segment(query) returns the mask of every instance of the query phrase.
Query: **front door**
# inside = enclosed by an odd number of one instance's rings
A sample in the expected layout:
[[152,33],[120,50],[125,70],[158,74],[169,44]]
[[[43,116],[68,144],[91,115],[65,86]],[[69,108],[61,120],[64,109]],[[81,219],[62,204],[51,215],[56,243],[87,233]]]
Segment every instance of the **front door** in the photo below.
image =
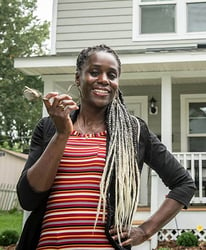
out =
[[[133,115],[142,118],[147,124],[148,116],[148,97],[146,96],[126,96],[128,97],[124,97],[125,102],[127,106],[129,112]],[[144,166],[142,172],[141,176],[140,191],[139,205],[141,206],[145,206],[149,205],[150,197],[150,181],[149,170],[147,166]]]

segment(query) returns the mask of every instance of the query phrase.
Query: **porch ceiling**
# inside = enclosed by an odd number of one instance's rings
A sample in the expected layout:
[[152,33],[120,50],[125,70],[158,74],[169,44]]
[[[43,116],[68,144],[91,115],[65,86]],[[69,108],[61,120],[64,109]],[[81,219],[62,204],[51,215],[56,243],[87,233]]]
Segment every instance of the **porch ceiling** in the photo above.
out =
[[[122,63],[122,75],[121,79],[129,81],[134,85],[139,84],[144,84],[149,81],[154,84],[160,84],[160,79],[163,74],[170,74],[173,79],[173,83],[183,83],[206,82],[206,50],[196,50],[198,51],[184,52],[180,51],[166,53],[162,52],[135,54],[121,54],[120,59]],[[76,56],[45,56],[43,57],[19,58],[15,58],[15,67],[26,74],[31,75],[69,75],[75,73]]]

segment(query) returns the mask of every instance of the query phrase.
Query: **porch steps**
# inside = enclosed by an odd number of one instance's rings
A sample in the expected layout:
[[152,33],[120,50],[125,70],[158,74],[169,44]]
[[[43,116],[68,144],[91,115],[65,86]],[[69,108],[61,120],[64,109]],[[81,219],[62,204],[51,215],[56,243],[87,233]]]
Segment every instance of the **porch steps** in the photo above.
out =
[[191,205],[187,210],[184,211],[192,211],[196,212],[194,211],[201,212],[206,212],[206,206],[204,205],[205,206],[201,205],[203,206],[195,206]]

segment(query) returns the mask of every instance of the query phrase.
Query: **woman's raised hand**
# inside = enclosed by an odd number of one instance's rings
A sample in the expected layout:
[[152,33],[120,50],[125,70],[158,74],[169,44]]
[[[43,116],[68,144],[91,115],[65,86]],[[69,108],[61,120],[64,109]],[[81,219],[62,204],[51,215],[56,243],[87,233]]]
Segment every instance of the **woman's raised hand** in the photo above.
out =
[[65,134],[69,135],[73,130],[73,124],[71,120],[70,115],[71,111],[76,110],[79,108],[78,106],[73,100],[71,96],[64,94],[59,94],[56,92],[49,92],[43,99],[44,103],[48,113],[52,119],[56,127],[57,133],[61,134]]

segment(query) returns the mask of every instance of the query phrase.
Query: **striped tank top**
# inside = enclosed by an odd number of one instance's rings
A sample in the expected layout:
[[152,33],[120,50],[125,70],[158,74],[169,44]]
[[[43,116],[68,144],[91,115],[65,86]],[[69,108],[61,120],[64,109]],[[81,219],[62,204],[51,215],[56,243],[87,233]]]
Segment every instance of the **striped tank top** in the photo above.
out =
[[114,250],[105,235],[105,226],[102,220],[102,214],[100,213],[95,229],[94,229],[100,192],[99,186],[105,162],[106,152],[106,132],[99,133],[94,135],[82,135],[75,131],[74,131],[68,139],[52,188],[47,204],[47,208],[43,220],[41,232],[37,250],[65,249],[93,250],[91,249]]

